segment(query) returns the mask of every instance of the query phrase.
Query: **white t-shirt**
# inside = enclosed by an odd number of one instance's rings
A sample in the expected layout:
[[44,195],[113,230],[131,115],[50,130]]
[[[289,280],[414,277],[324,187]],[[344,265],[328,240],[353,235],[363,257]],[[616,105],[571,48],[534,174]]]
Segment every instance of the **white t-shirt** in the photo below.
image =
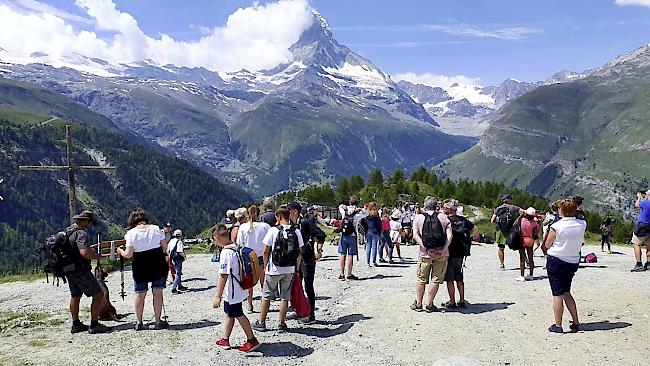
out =
[[463,206],[459,206],[457,209],[456,214],[458,216],[464,217],[464,208]]
[[157,225],[150,225],[143,228],[138,228],[138,227],[130,229],[125,235],[126,245],[128,247],[134,247],[134,252],[141,252],[160,247],[160,241],[164,239],[165,237],[163,233]]
[[[267,266],[266,270],[266,274],[273,275],[286,274],[290,274],[295,272],[295,265],[287,267],[276,267],[273,263],[272,254],[276,239],[280,231],[277,227],[273,227],[268,230],[266,235],[263,240],[264,245],[270,247],[271,251],[271,255],[269,257]],[[299,229],[295,230],[297,236],[300,248],[303,248],[304,242],[302,236]],[[288,229],[292,226],[288,225],[282,225],[286,231]]]
[[171,254],[174,249],[175,246],[176,248],[176,252],[181,254],[184,250],[184,245],[183,241],[178,239],[179,238],[173,238],[169,241],[168,245],[168,249],[167,251],[170,256]]
[[230,304],[237,304],[242,302],[248,298],[248,290],[244,290],[237,281],[233,280],[233,275],[237,280],[241,281],[239,263],[237,253],[233,250],[225,249],[221,251],[219,267],[219,274],[229,274],[225,287],[225,291],[222,299]]
[[264,247],[263,240],[271,226],[263,222],[254,222],[253,225],[254,230],[253,233],[249,233],[251,223],[248,222],[241,225],[238,231],[236,240],[236,244],[239,246],[248,247],[254,250],[258,257],[262,257],[264,252]]
[[392,242],[396,243],[400,241],[400,231],[402,227],[402,225],[400,221],[391,219],[390,222],[390,228],[391,230],[389,235],[392,241]]
[[556,237],[551,247],[548,249],[547,254],[558,258],[566,262],[573,263],[579,263],[581,246],[584,242],[584,236],[587,225],[584,220],[579,220],[574,217],[565,217],[550,226],[556,231]]

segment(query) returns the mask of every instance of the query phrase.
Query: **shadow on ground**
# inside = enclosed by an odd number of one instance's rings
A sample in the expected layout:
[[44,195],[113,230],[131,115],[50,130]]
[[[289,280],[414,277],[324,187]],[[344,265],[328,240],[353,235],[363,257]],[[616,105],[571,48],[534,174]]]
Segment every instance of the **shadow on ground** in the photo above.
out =
[[475,303],[469,304],[468,308],[458,308],[451,310],[446,311],[453,311],[465,314],[480,314],[487,313],[498,310],[506,310],[509,306],[515,303],[510,302],[508,303]]
[[321,338],[327,338],[336,336],[348,332],[353,326],[357,322],[371,319],[371,317],[367,317],[361,314],[350,314],[333,321],[318,321],[312,326],[305,326],[297,328],[290,328],[289,332],[297,334],[301,334]]
[[601,322],[583,323],[580,326],[580,331],[602,331],[618,329],[625,328],[630,326],[633,324],[626,322],[619,322],[599,321]]
[[208,327],[212,327],[220,324],[219,322],[211,321],[212,320],[203,319],[203,320],[191,323],[177,324],[172,324],[169,329],[176,330],[184,330],[204,328]]
[[302,347],[290,342],[274,342],[272,343],[263,343],[258,350],[246,355],[246,357],[277,357],[298,358],[307,356],[313,353],[314,349],[310,347]]
[[208,279],[201,277],[195,277],[191,278],[186,278],[188,279],[183,278],[182,281],[183,283],[197,281],[205,281]]
[[370,280],[374,280],[387,278],[391,278],[404,277],[401,275],[387,275],[377,274],[375,275],[370,277],[360,278],[357,280],[361,281]]

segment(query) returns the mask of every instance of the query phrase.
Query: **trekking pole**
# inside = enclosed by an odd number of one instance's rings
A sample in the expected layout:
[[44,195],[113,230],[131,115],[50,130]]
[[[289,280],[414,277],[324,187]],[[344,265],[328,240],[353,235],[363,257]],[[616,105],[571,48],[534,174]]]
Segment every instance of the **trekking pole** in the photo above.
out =
[[120,295],[123,301],[124,301],[126,295],[124,289],[124,259],[120,254],[120,268],[121,284],[121,288]]

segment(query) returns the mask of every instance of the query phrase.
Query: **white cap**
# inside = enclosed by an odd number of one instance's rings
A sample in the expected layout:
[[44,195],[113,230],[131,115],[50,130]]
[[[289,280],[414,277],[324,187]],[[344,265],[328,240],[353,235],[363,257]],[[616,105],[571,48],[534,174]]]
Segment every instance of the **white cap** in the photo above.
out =
[[243,207],[240,207],[234,211],[234,215],[236,219],[238,219],[246,216],[247,214],[247,209]]
[[530,208],[526,209],[526,214],[530,216],[532,216],[536,215],[536,209],[532,207],[528,207]]
[[226,217],[228,217],[234,214],[235,212],[234,210],[230,209],[229,208],[226,212]]
[[175,237],[180,236],[182,236],[182,231],[180,229],[176,229],[173,233],[174,238]]

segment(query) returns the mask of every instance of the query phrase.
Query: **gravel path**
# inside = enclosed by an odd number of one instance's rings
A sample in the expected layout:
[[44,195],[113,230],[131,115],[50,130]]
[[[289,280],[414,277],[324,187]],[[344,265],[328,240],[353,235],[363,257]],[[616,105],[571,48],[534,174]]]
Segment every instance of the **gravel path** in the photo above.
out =
[[[123,323],[106,322],[116,330],[107,335],[70,334],[67,310],[68,293],[66,285],[56,288],[41,281],[0,285],[0,315],[6,318],[7,312],[43,313],[35,323],[23,322],[24,327],[6,321],[0,334],[0,364],[135,365],[167,363],[209,365],[226,362],[232,365],[258,364],[273,365],[301,364],[312,365],[524,365],[533,363],[543,365],[648,365],[644,342],[647,338],[649,273],[630,273],[633,260],[631,248],[616,247],[616,255],[599,254],[600,263],[582,266],[574,281],[574,292],[582,322],[587,324],[588,331],[563,335],[549,334],[546,329],[553,319],[549,286],[541,267],[536,270],[536,280],[524,283],[516,282],[518,258],[515,252],[507,251],[507,270],[499,272],[494,245],[474,246],[466,268],[467,298],[472,305],[464,312],[417,313],[407,309],[414,298],[414,282],[416,247],[403,247],[406,262],[395,265],[370,269],[360,264],[356,273],[365,280],[356,282],[338,281],[338,264],[334,246],[327,246],[325,258],[318,264],[316,278],[318,324],[303,326],[289,320],[290,331],[284,335],[275,332],[277,302],[273,305],[267,324],[272,330],[256,335],[264,344],[257,352],[247,355],[231,350],[213,348],[212,344],[221,334],[222,310],[210,308],[215,285],[215,266],[206,255],[192,255],[185,266],[186,284],[193,291],[179,295],[166,294],[165,303],[172,330],[133,332],[132,296],[130,291],[125,302],[119,298],[119,273],[112,274],[109,279],[112,301],[119,313],[130,313]],[[245,337],[237,324],[230,343],[241,344]],[[82,317],[87,323],[89,300],[83,299]],[[437,305],[448,299],[445,289],[441,289],[436,299]],[[153,315],[148,297],[145,320]],[[127,289],[131,287],[130,273],[126,273]],[[544,259],[536,257],[537,265],[543,265]],[[597,250],[591,246],[582,253]]]

